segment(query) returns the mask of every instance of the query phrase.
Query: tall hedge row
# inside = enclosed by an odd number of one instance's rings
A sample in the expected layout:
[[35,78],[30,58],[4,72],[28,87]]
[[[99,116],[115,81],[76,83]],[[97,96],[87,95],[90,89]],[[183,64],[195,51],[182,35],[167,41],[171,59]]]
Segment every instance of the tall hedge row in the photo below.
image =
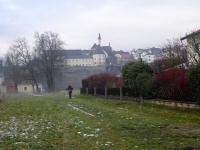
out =
[[184,100],[188,100],[192,99],[190,97],[189,80],[188,75],[188,70],[179,68],[172,68],[161,72],[159,74],[155,75],[155,81],[157,85],[157,97],[168,99]]
[[167,99],[189,101],[195,101],[200,103],[200,64],[193,67],[189,69],[179,68],[170,68],[156,74],[152,70],[150,66],[141,61],[139,62],[133,62],[128,64],[123,67],[122,74],[123,78],[117,77],[114,75],[106,73],[94,75],[87,78],[82,81],[83,88],[97,88],[102,89],[106,87],[109,88],[119,88],[123,86],[126,90],[134,91],[133,95],[137,96]]
[[118,88],[122,86],[122,80],[121,78],[116,76],[112,74],[106,73],[103,73],[99,74],[93,75],[83,80],[82,81],[82,87],[85,88],[99,88],[99,89],[107,87],[105,88]]

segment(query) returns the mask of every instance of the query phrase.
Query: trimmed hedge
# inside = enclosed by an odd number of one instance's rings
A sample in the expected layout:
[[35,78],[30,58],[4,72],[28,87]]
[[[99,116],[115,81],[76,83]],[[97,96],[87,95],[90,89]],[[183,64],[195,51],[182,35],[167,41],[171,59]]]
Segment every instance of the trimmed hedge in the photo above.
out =
[[164,71],[163,71],[155,76],[155,81],[157,85],[157,97],[162,98],[168,99],[183,100],[191,100],[189,85],[188,70],[180,68],[172,68]]
[[116,76],[112,74],[106,73],[101,73],[103,74],[99,74],[93,75],[83,80],[82,81],[82,87],[85,88],[97,88],[99,89],[107,87],[108,88],[118,88],[122,86],[122,80],[121,78]]

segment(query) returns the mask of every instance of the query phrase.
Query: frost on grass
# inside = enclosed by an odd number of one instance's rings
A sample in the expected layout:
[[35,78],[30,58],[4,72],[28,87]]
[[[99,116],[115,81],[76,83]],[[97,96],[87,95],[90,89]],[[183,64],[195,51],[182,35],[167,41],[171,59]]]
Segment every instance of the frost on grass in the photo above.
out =
[[83,126],[86,124],[79,124],[79,132],[78,130],[77,134],[84,138],[96,138],[97,142],[96,140],[96,144],[95,147],[98,148],[103,148],[110,147],[114,145],[111,141],[99,141],[99,136],[101,132],[103,129],[101,128],[94,128],[87,126]]
[[73,121],[75,125],[74,127],[78,130],[77,133],[79,135],[83,137],[98,137],[100,132],[102,129],[98,128],[93,128],[89,126],[83,121],[78,117],[75,117],[73,120]]
[[73,105],[69,103],[68,106],[69,107],[76,111],[82,112],[84,114],[89,116],[96,117],[94,115],[81,109],[82,108],[84,107],[80,107],[74,106]]
[[11,117],[7,120],[3,121],[0,121],[0,140],[1,144],[4,140],[8,139],[12,139],[15,141],[14,145],[22,145],[20,144],[26,145],[27,143],[23,141],[32,141],[37,140],[45,131],[45,134],[49,130],[55,127],[55,125],[51,122],[45,119],[40,119],[36,121],[32,120],[30,115],[30,117],[22,118]]
[[77,134],[83,137],[98,137],[99,136],[99,132],[102,130],[99,128],[93,129],[90,127],[82,127],[81,126],[80,131],[77,132]]

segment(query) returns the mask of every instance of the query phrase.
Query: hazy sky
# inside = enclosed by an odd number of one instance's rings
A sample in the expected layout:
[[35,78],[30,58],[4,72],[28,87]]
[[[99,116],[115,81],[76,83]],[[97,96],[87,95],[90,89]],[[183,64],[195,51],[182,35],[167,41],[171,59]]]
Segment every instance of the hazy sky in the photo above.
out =
[[167,0],[163,1],[159,0],[31,0],[0,0],[0,54],[5,54],[9,46],[17,37],[26,37],[31,43],[33,40],[33,36],[36,31],[42,32],[47,31],[53,31],[59,33],[62,40],[64,40],[66,49],[74,48],[89,49],[96,40],[99,32],[102,34],[102,43],[106,45],[110,42],[113,48],[117,50],[122,49],[127,51],[136,48],[143,48],[155,46],[159,46],[168,39],[182,36],[186,33],[192,30],[200,28],[200,0]]

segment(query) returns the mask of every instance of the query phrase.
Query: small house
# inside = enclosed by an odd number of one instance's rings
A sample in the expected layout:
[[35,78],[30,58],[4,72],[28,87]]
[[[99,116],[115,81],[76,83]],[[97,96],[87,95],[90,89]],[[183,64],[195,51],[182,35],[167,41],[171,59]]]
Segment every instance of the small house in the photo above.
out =
[[[35,89],[37,89],[35,85],[30,81],[24,81],[22,82],[17,85],[18,93],[25,94],[32,94],[37,92],[37,90]],[[39,92],[43,92],[44,90],[42,84],[38,83],[40,84],[38,84]]]

